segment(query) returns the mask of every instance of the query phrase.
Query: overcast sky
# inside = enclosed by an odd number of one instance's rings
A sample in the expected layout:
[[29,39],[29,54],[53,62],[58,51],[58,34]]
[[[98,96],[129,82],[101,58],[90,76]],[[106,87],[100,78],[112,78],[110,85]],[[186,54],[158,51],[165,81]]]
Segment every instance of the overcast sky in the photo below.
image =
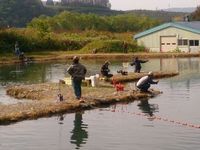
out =
[[163,9],[177,7],[197,7],[195,6],[200,5],[200,0],[110,0],[112,7],[112,9],[119,10],[124,10],[141,9],[148,9],[150,10]]

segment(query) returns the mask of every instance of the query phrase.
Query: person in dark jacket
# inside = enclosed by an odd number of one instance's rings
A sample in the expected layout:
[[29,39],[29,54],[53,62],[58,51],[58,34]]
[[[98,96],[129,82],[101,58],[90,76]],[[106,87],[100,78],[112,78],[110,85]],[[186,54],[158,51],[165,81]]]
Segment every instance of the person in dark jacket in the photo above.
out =
[[85,78],[85,77],[87,70],[85,66],[80,63],[79,62],[79,57],[75,56],[74,56],[73,60],[73,64],[67,69],[67,72],[71,75],[73,88],[74,90],[75,95],[78,100],[80,100],[82,95],[81,88],[82,80],[86,79]]
[[140,73],[141,67],[141,63],[145,63],[149,61],[147,60],[141,60],[137,57],[136,57],[131,64],[131,66],[135,65],[135,71],[133,72],[137,73]]
[[14,51],[16,56],[19,57],[21,52],[20,53],[19,44],[16,40],[15,45]]
[[110,71],[110,69],[108,68],[110,64],[110,63],[111,62],[107,61],[102,65],[101,69],[101,73],[103,77],[104,76],[108,78],[110,78],[114,75],[109,73]]
[[147,76],[145,76],[140,79],[139,80],[136,85],[139,90],[140,88],[140,91],[144,92],[148,92],[148,88],[149,89],[151,84],[156,84],[160,81],[153,81],[153,72],[149,72]]

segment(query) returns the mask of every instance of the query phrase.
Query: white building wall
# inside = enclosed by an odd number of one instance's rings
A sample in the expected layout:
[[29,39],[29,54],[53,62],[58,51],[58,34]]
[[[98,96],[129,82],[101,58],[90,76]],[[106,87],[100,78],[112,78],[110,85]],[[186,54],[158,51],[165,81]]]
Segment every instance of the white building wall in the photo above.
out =
[[[170,27],[165,29],[164,29],[150,34],[143,37],[137,39],[138,44],[147,48],[151,51],[158,52],[160,52],[160,37],[163,36],[176,36],[178,42],[178,39],[198,40],[200,40],[200,34],[198,34],[184,30],[172,27]],[[200,52],[200,46],[191,47],[187,46],[178,46],[179,49],[184,52],[188,52],[190,50],[192,52]]]

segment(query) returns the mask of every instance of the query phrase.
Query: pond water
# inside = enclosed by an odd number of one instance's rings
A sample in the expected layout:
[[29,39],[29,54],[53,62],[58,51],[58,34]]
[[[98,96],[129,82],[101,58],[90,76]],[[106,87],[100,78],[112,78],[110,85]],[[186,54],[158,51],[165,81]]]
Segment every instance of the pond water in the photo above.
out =
[[[179,71],[181,75],[171,78],[165,79],[161,79],[158,85],[153,86],[153,88],[163,90],[163,94],[144,103],[136,102],[125,104],[119,104],[104,108],[99,108],[92,110],[69,114],[65,114],[48,118],[43,118],[36,120],[25,121],[5,126],[0,126],[0,149],[5,150],[42,150],[46,149],[51,150],[71,150],[75,149],[92,150],[142,150],[186,150],[190,149],[195,150],[200,150],[200,129],[195,127],[200,125],[200,99],[200,58],[174,58],[172,59],[153,59],[143,65],[143,71],[169,70],[172,71]],[[69,62],[64,63],[30,64],[0,67],[0,103],[5,104],[16,103],[16,100],[5,95],[5,86],[12,84],[25,84],[47,82],[57,82],[65,76],[65,70],[69,64]],[[88,67],[88,76],[99,72],[102,61],[96,60],[82,62]],[[112,65],[110,68],[114,73],[123,65],[118,61],[111,61]],[[127,70],[132,71],[135,69],[130,66]],[[130,88],[135,83],[130,83]],[[146,113],[149,117],[143,115]]]

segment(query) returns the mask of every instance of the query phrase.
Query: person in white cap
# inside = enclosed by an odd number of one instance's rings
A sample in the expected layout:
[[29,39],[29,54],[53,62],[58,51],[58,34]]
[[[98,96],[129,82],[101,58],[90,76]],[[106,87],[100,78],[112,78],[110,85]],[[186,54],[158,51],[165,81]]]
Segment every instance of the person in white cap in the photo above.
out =
[[145,76],[140,79],[139,80],[136,85],[139,90],[140,88],[140,91],[144,92],[148,92],[148,88],[149,89],[151,84],[156,84],[160,81],[156,80],[158,81],[153,81],[153,72],[151,72],[153,71],[149,72],[147,76]]
[[79,57],[75,56],[73,58],[73,63],[67,70],[67,72],[71,75],[72,79],[72,83],[74,91],[76,98],[76,99],[80,100],[82,95],[81,88],[82,80],[86,79],[85,78],[85,77],[87,70],[85,66],[80,63],[79,62]]

